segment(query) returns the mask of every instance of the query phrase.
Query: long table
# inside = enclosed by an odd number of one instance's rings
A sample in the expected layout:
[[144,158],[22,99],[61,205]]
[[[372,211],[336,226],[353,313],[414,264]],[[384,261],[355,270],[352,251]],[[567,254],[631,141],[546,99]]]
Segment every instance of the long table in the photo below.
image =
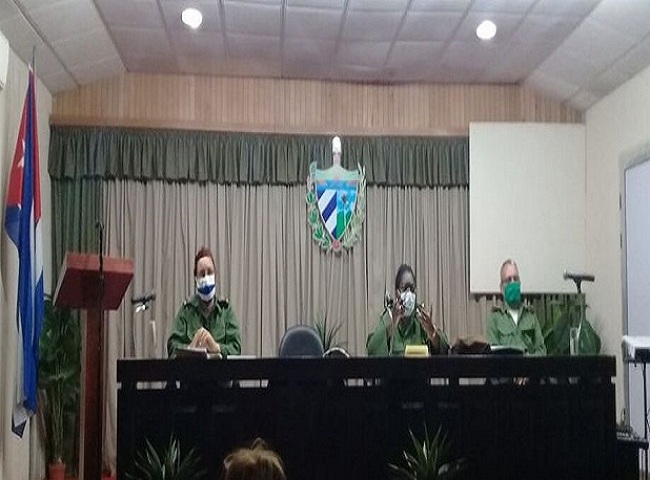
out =
[[402,464],[404,450],[410,447],[409,430],[421,437],[426,426],[431,436],[441,429],[450,443],[450,458],[463,458],[467,466],[465,478],[502,479],[546,479],[555,478],[614,479],[616,458],[614,356],[522,357],[468,355],[420,359],[404,358],[272,358],[213,360],[196,359],[158,360],[118,359],[118,477],[124,479],[133,469],[133,453],[144,446],[145,437],[158,446],[166,445],[171,431],[178,437],[184,450],[195,447],[201,456],[210,480],[218,478],[222,461],[227,453],[259,436],[265,439],[284,459],[289,480],[322,479],[390,479],[388,463]]

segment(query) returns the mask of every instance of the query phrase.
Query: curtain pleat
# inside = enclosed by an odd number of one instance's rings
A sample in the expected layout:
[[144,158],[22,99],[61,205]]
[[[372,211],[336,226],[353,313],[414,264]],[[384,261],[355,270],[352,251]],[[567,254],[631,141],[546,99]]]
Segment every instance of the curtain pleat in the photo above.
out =
[[[95,178],[108,179],[191,181],[243,185],[290,185],[305,184],[311,163],[316,162],[319,168],[327,168],[332,164],[331,137],[234,133],[142,130],[132,129],[52,126],[49,156],[49,173],[53,179]],[[467,137],[451,138],[407,137],[344,137],[343,142],[342,166],[355,170],[358,164],[365,167],[368,185],[432,187],[439,186],[468,186],[469,141]]]

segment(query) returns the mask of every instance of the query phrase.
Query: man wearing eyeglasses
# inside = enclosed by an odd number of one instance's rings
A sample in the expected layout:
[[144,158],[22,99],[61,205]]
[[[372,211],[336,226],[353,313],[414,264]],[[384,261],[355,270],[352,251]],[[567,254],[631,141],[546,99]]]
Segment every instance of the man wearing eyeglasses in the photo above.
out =
[[546,350],[540,324],[532,307],[523,304],[521,296],[521,283],[517,264],[511,258],[503,262],[500,272],[500,289],[503,295],[503,304],[494,307],[488,318],[487,327],[488,342],[492,345],[516,348],[527,354],[538,355],[546,355]]

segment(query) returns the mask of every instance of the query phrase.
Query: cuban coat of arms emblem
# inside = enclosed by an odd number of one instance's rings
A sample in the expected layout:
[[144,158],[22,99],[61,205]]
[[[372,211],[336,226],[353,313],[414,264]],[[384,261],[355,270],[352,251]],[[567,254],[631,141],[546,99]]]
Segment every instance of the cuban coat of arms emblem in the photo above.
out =
[[365,171],[361,166],[357,164],[357,170],[347,170],[340,166],[341,152],[341,140],[336,136],[333,140],[333,165],[329,168],[324,170],[318,169],[316,161],[310,164],[310,172],[307,182],[307,194],[308,222],[311,226],[313,238],[323,250],[339,252],[343,248],[350,249],[358,239],[362,231],[363,222],[365,218],[365,188],[366,184]]

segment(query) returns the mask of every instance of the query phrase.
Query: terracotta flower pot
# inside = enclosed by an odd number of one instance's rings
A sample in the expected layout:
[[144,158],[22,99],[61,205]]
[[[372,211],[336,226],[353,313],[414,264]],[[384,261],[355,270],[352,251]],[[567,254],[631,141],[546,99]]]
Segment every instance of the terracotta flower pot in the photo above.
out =
[[65,463],[61,462],[53,463],[48,465],[48,470],[49,474],[48,476],[49,480],[65,480],[65,475],[66,467]]

